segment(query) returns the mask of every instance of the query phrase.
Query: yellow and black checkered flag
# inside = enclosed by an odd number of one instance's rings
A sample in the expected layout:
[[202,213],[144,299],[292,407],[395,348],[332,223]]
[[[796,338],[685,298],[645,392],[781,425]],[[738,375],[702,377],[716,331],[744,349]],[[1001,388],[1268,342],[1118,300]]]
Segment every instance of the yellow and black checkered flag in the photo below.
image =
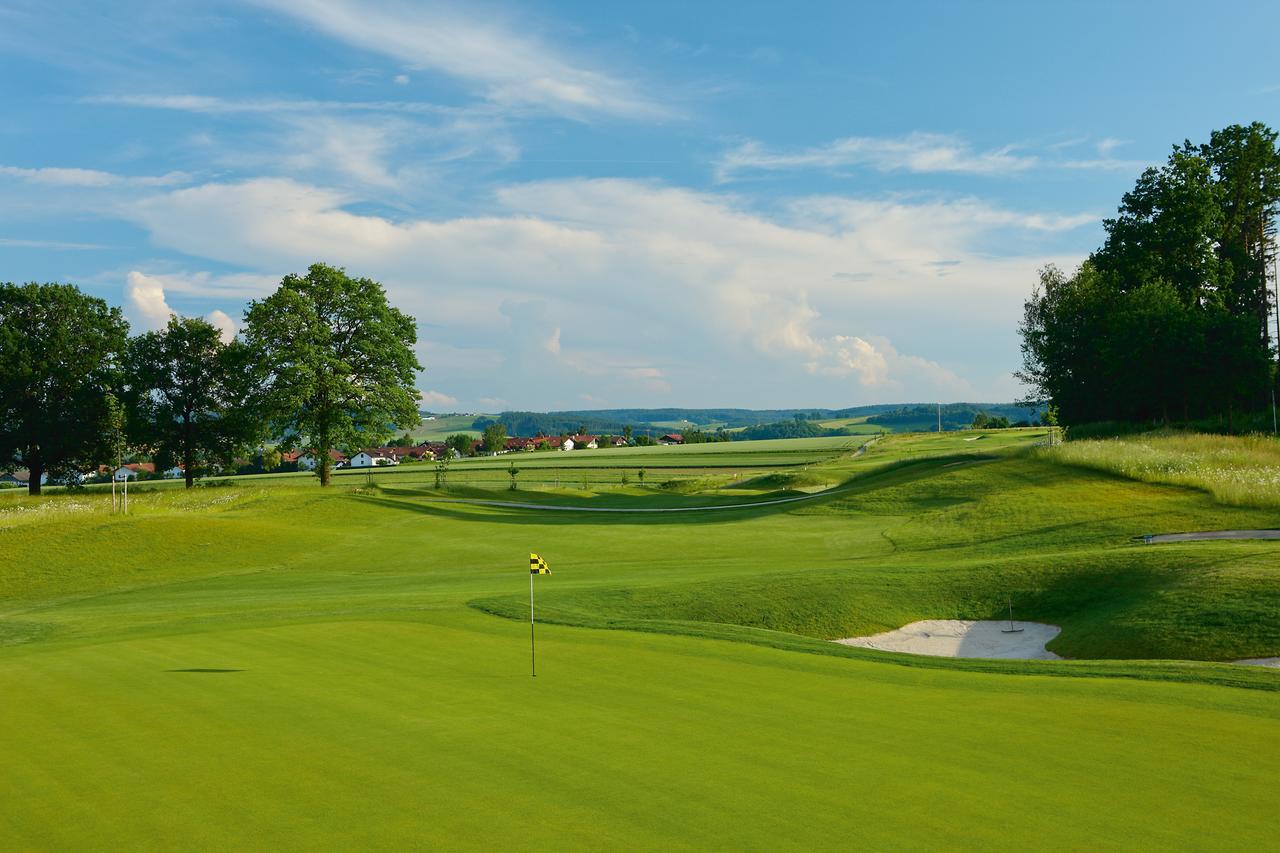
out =
[[534,553],[530,553],[530,574],[549,574],[551,573],[548,565],[544,559]]

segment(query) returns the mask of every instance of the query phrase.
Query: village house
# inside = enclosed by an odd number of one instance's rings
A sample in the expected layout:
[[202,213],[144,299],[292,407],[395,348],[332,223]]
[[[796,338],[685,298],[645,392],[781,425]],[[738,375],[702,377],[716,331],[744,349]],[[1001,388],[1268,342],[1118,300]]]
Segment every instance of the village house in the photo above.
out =
[[[314,471],[317,466],[317,461],[309,452],[295,459],[300,470]],[[341,468],[346,466],[348,461],[345,455],[336,450],[330,450],[329,453],[332,463],[332,468]]]
[[[21,487],[28,487],[30,482],[30,471],[27,469],[17,469],[11,473],[0,474],[0,483],[6,483]],[[47,474],[41,474],[41,485],[48,483],[48,478]]]
[[674,433],[661,436],[658,440],[660,444],[668,446],[675,445],[682,445],[684,442],[684,438],[682,434]]
[[595,436],[589,435],[574,435],[568,440],[572,442],[572,446],[566,449],[597,449],[599,445]]
[[400,459],[393,448],[366,448],[353,455],[350,459],[347,467],[354,468],[363,468],[400,465]]
[[155,465],[152,463],[127,463],[117,468],[114,472],[113,476],[116,481],[135,480],[142,474],[155,475]]

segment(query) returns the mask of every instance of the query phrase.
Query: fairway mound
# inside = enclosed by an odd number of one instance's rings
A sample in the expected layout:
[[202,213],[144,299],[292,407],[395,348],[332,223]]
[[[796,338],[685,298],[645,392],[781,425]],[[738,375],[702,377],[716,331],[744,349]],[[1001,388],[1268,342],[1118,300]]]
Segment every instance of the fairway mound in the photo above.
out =
[[1234,661],[1235,664],[1257,666],[1273,668],[1280,668],[1280,657],[1270,657],[1266,658],[1245,659]]
[[841,644],[888,651],[930,656],[999,659],[1024,659],[1057,660],[1061,657],[1046,650],[1044,646],[1061,632],[1060,627],[1041,623],[1014,621],[1013,627],[1022,630],[1008,634],[1009,621],[924,620],[911,623],[895,630],[869,636],[837,639],[833,641]]

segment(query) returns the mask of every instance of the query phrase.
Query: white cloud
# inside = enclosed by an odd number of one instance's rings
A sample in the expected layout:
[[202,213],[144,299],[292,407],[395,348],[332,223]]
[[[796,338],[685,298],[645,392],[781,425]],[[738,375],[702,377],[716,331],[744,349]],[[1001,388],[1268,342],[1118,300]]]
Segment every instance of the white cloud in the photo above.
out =
[[129,274],[131,282],[134,276],[150,285],[171,293],[177,293],[200,299],[207,299],[243,301],[260,298],[272,292],[281,280],[282,274],[237,273],[223,274],[214,274],[207,272],[146,272],[133,271]]
[[[253,275],[214,276],[208,273],[182,274],[152,274],[134,270],[127,273],[125,287],[125,312],[132,326],[147,330],[162,329],[167,325],[171,316],[181,314],[168,303],[168,293],[175,292],[198,298],[242,299],[265,294],[280,279]],[[223,342],[230,342],[239,332],[239,322],[223,310],[215,308],[206,313],[203,318],[218,329]]]
[[455,397],[436,390],[428,390],[420,392],[419,396],[422,405],[429,409],[443,409],[456,406],[459,400]]
[[1102,157],[1090,159],[1079,159],[1066,161],[1061,164],[1063,168],[1079,170],[1122,171],[1139,172],[1154,164],[1149,161],[1143,160]]
[[862,387],[887,390],[899,395],[910,389],[933,392],[935,397],[949,399],[960,399],[975,393],[972,384],[938,363],[920,357],[900,354],[886,337],[874,337],[869,341],[857,336],[837,335],[822,342],[823,361],[810,362],[806,366],[809,370],[832,376],[854,375]]
[[108,95],[81,99],[89,103],[184,111],[218,117],[244,115],[257,123],[253,130],[237,132],[226,138],[207,132],[192,135],[190,145],[204,149],[204,157],[217,166],[244,172],[289,176],[363,190],[403,191],[446,166],[476,157],[487,170],[519,160],[520,150],[506,120],[490,108],[458,108],[408,102],[354,102],[276,99],[232,99],[195,95]]
[[414,101],[347,101],[275,98],[244,98],[236,99],[194,94],[162,95],[140,94],[114,94],[82,97],[80,103],[178,111],[212,115],[303,113],[307,114],[349,112],[393,113],[451,116],[484,112],[475,108],[461,108]]
[[149,330],[161,329],[166,326],[171,316],[176,313],[167,303],[162,282],[141,272],[131,271],[127,276],[125,293],[126,313],[132,325]]
[[[1097,220],[1092,214],[1029,213],[994,207],[976,200],[814,197],[797,200],[772,217],[744,209],[731,197],[626,180],[564,180],[507,186],[496,193],[493,214],[477,217],[397,220],[350,212],[348,194],[286,180],[268,179],[176,189],[128,206],[124,213],[146,228],[157,245],[186,253],[271,271],[299,270],[320,259],[384,281],[394,302],[431,325],[422,332],[424,360],[433,374],[446,369],[451,382],[502,385],[504,395],[541,408],[574,398],[588,379],[591,392],[614,399],[681,394],[683,400],[743,401],[771,386],[812,401],[818,394],[855,394],[858,401],[950,396],[965,388],[992,399],[1015,393],[1008,373],[1017,362],[1016,314],[1039,266],[1051,260],[1068,267],[1079,259],[1038,253],[993,258],[983,245],[1016,245],[1019,239],[1060,233]],[[569,385],[572,395],[551,396]]]
[[479,88],[492,103],[539,108],[570,116],[605,114],[634,118],[665,116],[667,111],[640,94],[634,85],[597,70],[578,66],[529,34],[516,32],[493,21],[478,23],[475,16],[451,13],[440,8],[409,6],[389,0],[356,3],[351,0],[259,0],[260,4],[301,21],[335,39],[390,58],[411,68],[437,71]]
[[99,250],[109,248],[107,245],[45,240],[37,240],[6,238],[0,238],[0,246],[4,246],[16,248],[31,248],[65,250]]
[[981,152],[975,151],[964,141],[952,135],[916,132],[900,137],[847,137],[819,146],[791,152],[771,150],[756,141],[746,142],[722,155],[715,169],[720,180],[728,180],[743,172],[806,169],[828,169],[844,167],[868,167],[883,172],[904,171],[918,173],[956,173],[990,175],[1004,175],[1028,169],[1038,164],[1037,157],[1016,154],[1012,145]]
[[407,85],[410,81],[409,75],[404,74],[400,74],[393,77],[393,82],[398,85]]
[[171,172],[157,176],[125,176],[103,171],[79,168],[48,167],[28,168],[0,165],[0,175],[15,178],[32,184],[63,187],[97,188],[119,186],[157,187],[181,184],[189,181],[192,176],[183,172]]
[[225,343],[230,343],[235,337],[239,330],[239,323],[227,314],[219,309],[215,309],[205,315],[204,319],[219,330],[221,339]]
[[1128,140],[1124,140],[1112,137],[1106,137],[1096,143],[1096,148],[1099,154],[1104,157],[1108,157],[1117,147],[1128,144]]

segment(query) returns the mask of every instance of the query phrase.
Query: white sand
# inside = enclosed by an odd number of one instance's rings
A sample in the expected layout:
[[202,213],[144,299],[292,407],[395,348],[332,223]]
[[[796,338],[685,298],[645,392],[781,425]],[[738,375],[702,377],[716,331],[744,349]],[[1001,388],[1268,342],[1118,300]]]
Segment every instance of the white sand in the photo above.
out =
[[1023,629],[1016,633],[1003,633],[1009,626],[1009,621],[925,620],[912,623],[895,630],[870,636],[835,639],[836,643],[882,650],[932,656],[1002,659],[1030,659],[1053,660],[1061,657],[1045,649],[1046,644],[1060,633],[1060,627],[1042,623],[1015,621],[1013,627]]
[[1271,657],[1267,658],[1247,659],[1233,661],[1237,664],[1259,666],[1275,668],[1280,668],[1280,657]]

